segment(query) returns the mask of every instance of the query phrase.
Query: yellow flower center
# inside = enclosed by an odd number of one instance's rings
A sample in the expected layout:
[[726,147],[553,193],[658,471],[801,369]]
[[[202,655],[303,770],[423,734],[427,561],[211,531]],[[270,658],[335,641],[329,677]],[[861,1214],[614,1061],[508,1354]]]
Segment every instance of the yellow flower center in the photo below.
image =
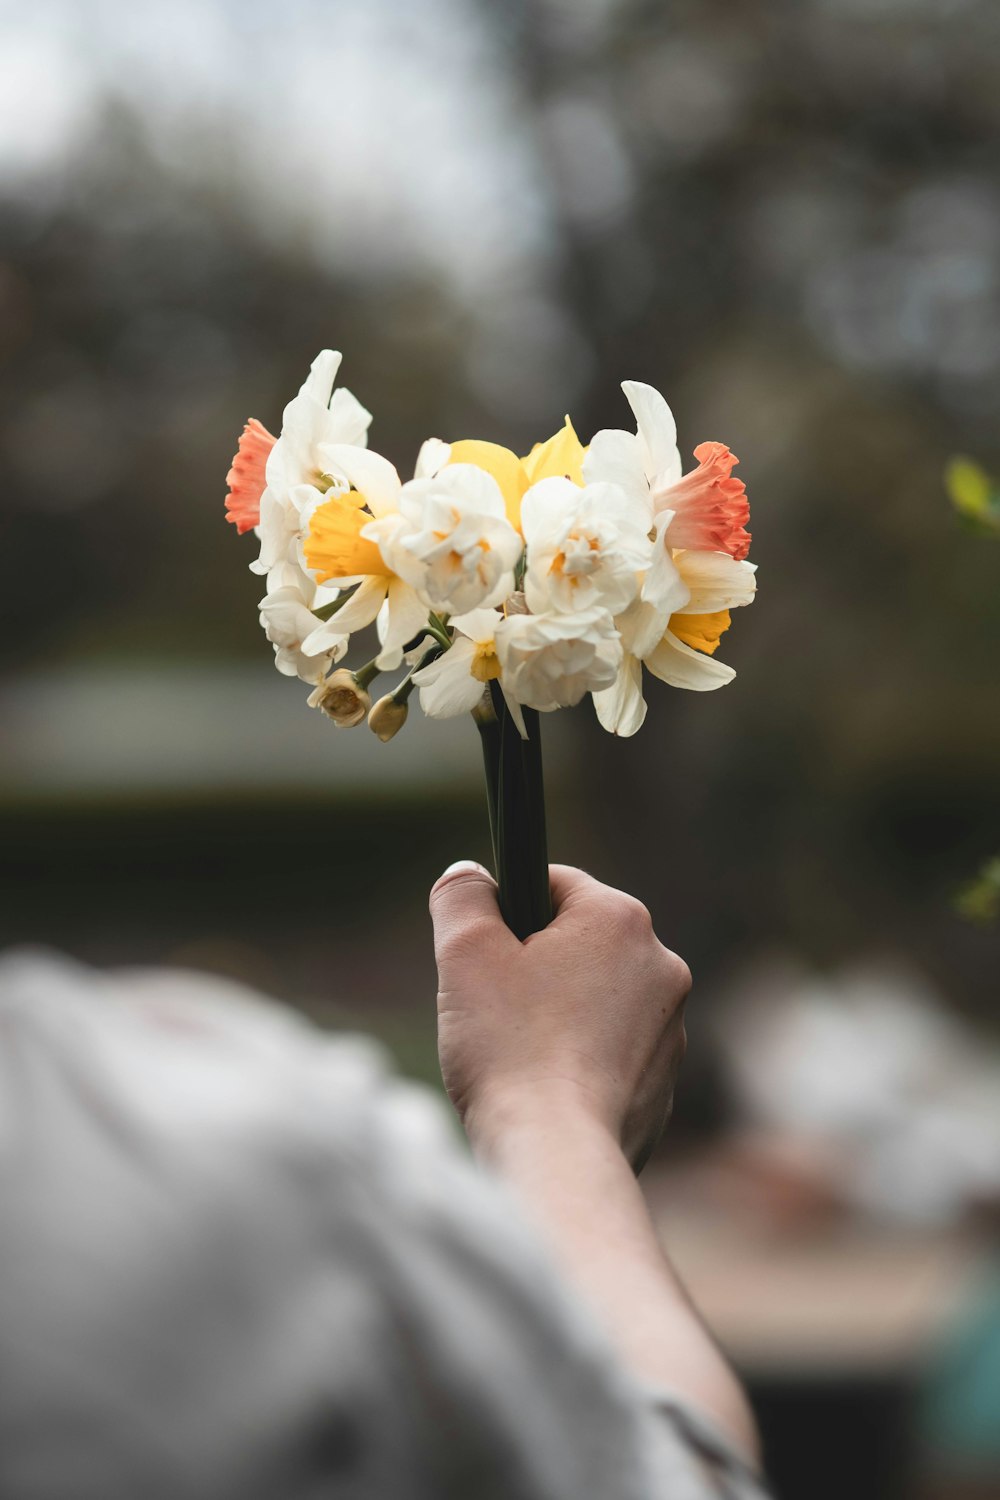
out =
[[671,633],[686,644],[709,655],[713,655],[718,648],[722,634],[731,626],[731,616],[728,610],[705,614],[676,614],[671,616],[668,627]]
[[475,643],[475,651],[470,670],[474,679],[484,684],[500,676],[500,666],[493,640]]
[[320,580],[360,575],[391,576],[377,544],[360,536],[361,529],[372,519],[361,494],[352,491],[333,496],[314,512],[304,547],[306,561],[317,573]]

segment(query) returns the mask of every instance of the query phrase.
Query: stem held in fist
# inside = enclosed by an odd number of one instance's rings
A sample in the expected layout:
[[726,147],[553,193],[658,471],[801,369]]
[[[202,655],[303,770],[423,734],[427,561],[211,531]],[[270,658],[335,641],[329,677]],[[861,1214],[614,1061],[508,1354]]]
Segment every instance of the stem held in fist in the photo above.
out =
[[482,738],[492,841],[501,912],[506,923],[521,941],[548,925],[552,918],[545,819],[539,714],[530,709],[522,710],[529,739],[522,739],[506,705],[502,692],[494,681],[489,690],[492,712],[485,707],[474,715]]

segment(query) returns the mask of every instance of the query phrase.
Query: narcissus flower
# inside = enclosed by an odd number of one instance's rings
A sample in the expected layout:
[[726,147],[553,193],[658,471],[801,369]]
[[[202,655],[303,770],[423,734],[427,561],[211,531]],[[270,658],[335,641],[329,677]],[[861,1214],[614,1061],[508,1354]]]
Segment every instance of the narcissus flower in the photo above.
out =
[[521,538],[506,517],[503,497],[494,477],[472,464],[448,465],[432,477],[412,480],[400,490],[398,515],[375,519],[365,526],[361,535],[376,542],[389,569],[410,584],[430,610],[453,615],[501,603],[514,586],[513,571],[523,549]]
[[644,383],[626,381],[621,385],[636,417],[636,434],[610,428],[594,435],[584,463],[584,474],[588,481],[600,479],[620,484],[630,493],[645,500],[651,523],[668,510],[671,514],[663,536],[670,547],[701,551],[723,551],[740,561],[747,556],[751,539],[746,527],[750,515],[744,483],[731,475],[738,460],[723,443],[701,443],[693,452],[699,466],[684,476],[673,415],[661,394]]
[[307,700],[309,706],[318,708],[339,727],[354,727],[364,720],[371,706],[370,695],[354,673],[346,669],[337,669],[325,682],[321,682]]
[[331,665],[346,653],[348,642],[346,633],[331,639],[324,653],[308,656],[302,652],[302,642],[322,624],[321,616],[315,612],[335,602],[340,592],[335,588],[321,586],[295,563],[282,562],[269,574],[269,590],[259,605],[260,624],[274,649],[276,667],[283,675],[297,676],[305,682],[316,684],[324,678]]
[[501,680],[507,697],[543,712],[574,705],[588,692],[599,692],[615,683],[622,659],[622,642],[611,615],[606,610],[594,609],[577,613],[513,614],[501,621],[495,635],[496,652],[501,666]]
[[[696,468],[684,474],[670,407],[653,386],[624,382],[637,430],[605,429],[585,449],[570,422],[523,457],[493,442],[429,440],[422,446],[412,479],[404,483],[392,464],[366,447],[370,416],[348,391],[334,389],[341,355],[321,352],[297,397],[287,406],[277,440],[256,419],[247,423],[228,477],[227,518],[242,532],[254,528],[262,545],[253,569],[268,575],[259,615],[280,671],[314,685],[309,701],[340,725],[358,724],[368,711],[373,733],[391,739],[405,719],[407,699],[415,688],[427,715],[444,718],[481,707],[489,684],[496,682],[522,735],[526,733],[523,707],[547,711],[577,703],[589,691],[603,726],[621,735],[633,734],[643,721],[642,668],[678,688],[713,690],[735,675],[716,655],[734,609],[753,601],[756,571],[747,561],[749,512],[744,483],[732,476],[736,458],[721,442],[695,448]],[[381,650],[357,673],[331,669],[346,655],[352,634],[375,623]],[[398,669],[405,656],[413,672],[371,709],[368,687],[377,673]]]
[[496,649],[495,636],[503,618],[493,609],[478,609],[453,618],[450,622],[456,632],[452,647],[435,661],[415,673],[413,679],[419,690],[421,708],[429,717],[448,718],[472,710],[482,697],[485,685],[500,677],[500,664]]
[[527,547],[524,589],[530,611],[539,615],[549,609],[571,613],[598,607],[613,613],[626,609],[639,590],[638,573],[648,568],[653,555],[643,504],[616,484],[596,483],[580,488],[567,478],[547,478],[532,486],[522,498],[521,523]]
[[[348,390],[334,387],[341,360],[340,352],[324,349],[313,362],[310,373],[296,397],[285,408],[280,436],[265,450],[270,435],[259,423],[249,422],[229,476],[238,473],[238,496],[227,499],[227,512],[237,508],[239,529],[259,528],[261,545],[259,558],[250,565],[252,571],[266,575],[285,558],[302,563],[301,540],[313,509],[331,487],[347,488],[345,479],[327,469],[319,450],[323,442],[365,446],[371,416]],[[262,460],[265,485],[260,485]],[[255,490],[257,517],[253,519]]]
[[[428,611],[459,615],[472,608],[500,603],[513,586],[513,570],[522,552],[522,539],[506,519],[504,501],[495,479],[474,465],[441,465],[445,445],[431,442],[422,448],[415,479],[403,485],[393,465],[372,452],[327,448],[329,461],[339,466],[354,487],[348,494],[335,494],[314,511],[305,548],[306,559],[321,579],[360,576],[362,581],[333,630],[356,630],[377,618],[381,645],[380,666],[398,666],[403,645],[425,625]],[[305,650],[327,649],[327,632],[319,632]]]
[[736,675],[731,667],[714,659],[722,634],[730,627],[730,610],[753,602],[756,586],[754,565],[723,553],[678,551],[669,559],[673,580],[659,592],[657,605],[639,597],[616,621],[623,643],[623,659],[614,685],[593,695],[596,712],[603,727],[624,737],[635,733],[645,719],[646,705],[642,695],[642,666],[672,686],[697,691],[709,691],[727,684]]
[[[378,659],[380,669],[391,670],[400,664],[404,645],[426,625],[428,609],[412,587],[389,568],[376,541],[364,533],[373,518],[391,519],[398,516],[402,484],[394,465],[376,453],[350,445],[335,444],[323,448],[323,459],[353,488],[332,494],[313,509],[304,546],[305,559],[321,581],[331,580],[357,585],[349,600],[327,625],[319,628],[305,643],[306,654],[328,651],[331,640],[344,631],[350,634],[376,621],[382,650]],[[434,473],[447,458],[446,446],[433,439],[422,446],[415,471],[420,477]]]

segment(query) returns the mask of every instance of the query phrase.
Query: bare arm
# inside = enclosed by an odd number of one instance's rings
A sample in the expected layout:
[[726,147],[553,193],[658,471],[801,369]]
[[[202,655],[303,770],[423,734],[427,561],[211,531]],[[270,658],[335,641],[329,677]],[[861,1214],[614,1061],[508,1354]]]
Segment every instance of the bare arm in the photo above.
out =
[[481,867],[468,864],[448,870],[430,893],[439,975],[439,1049],[444,1080],[476,1154],[509,1182],[538,1224],[566,1273],[598,1313],[627,1365],[641,1378],[668,1387],[710,1415],[751,1457],[759,1452],[756,1429],[741,1387],[686,1299],[657,1240],[633,1170],[645,1160],[669,1117],[674,1079],[684,1052],[683,1005],[691,983],[687,966],[658,942],[642,904],[570,867],[551,867],[555,917],[549,927],[520,944],[498,914],[495,883]]

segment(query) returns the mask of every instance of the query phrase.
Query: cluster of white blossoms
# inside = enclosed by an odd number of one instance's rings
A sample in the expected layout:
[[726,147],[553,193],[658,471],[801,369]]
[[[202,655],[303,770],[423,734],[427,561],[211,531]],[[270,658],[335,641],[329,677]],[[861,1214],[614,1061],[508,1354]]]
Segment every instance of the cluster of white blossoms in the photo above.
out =
[[[404,721],[414,688],[425,714],[447,718],[476,708],[494,680],[523,734],[523,706],[544,712],[576,704],[590,692],[602,726],[619,735],[632,735],[645,719],[642,668],[674,687],[710,691],[735,675],[715,654],[733,609],[755,597],[754,566],[747,561],[749,509],[743,483],[731,475],[737,461],[725,445],[707,442],[694,450],[697,467],[684,475],[673,417],[663,397],[649,385],[623,383],[638,430],[602,429],[584,449],[570,423],[523,458],[491,442],[427,440],[419,451],[413,479],[402,481],[393,465],[366,446],[371,417],[350,392],[335,384],[342,356],[328,349],[318,356],[298,396],[286,407],[277,440],[257,420],[248,421],[228,476],[227,517],[241,532],[253,530],[261,545],[251,569],[267,579],[259,617],[280,671],[311,685],[310,702],[343,727],[367,720],[379,738],[390,739]],[[354,671],[339,667],[354,633],[375,624],[378,654]],[[405,676],[373,706],[368,690],[375,677],[406,666]]]

